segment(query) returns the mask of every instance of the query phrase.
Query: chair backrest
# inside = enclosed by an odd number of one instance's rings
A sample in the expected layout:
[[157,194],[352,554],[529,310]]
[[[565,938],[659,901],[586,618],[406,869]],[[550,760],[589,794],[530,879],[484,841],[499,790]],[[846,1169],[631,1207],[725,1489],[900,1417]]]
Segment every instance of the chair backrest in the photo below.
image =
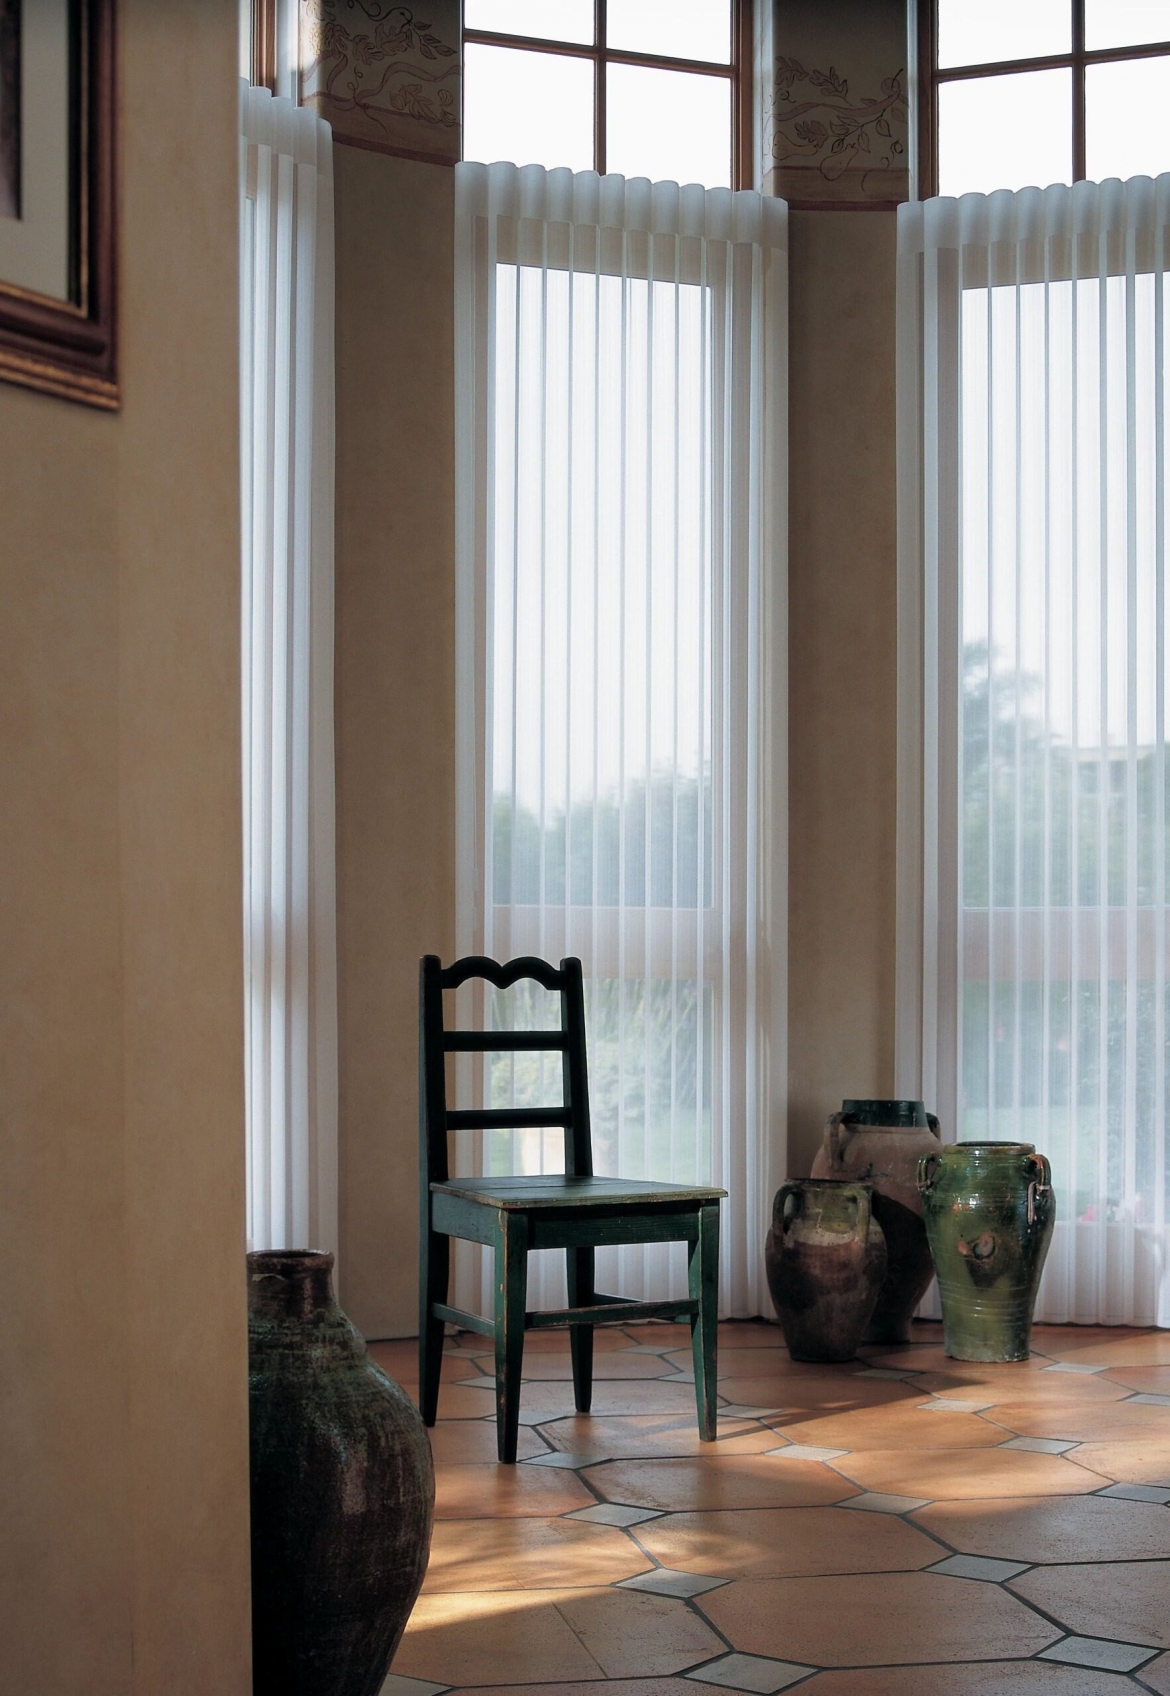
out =
[[[566,1175],[589,1176],[593,1172],[589,1108],[582,967],[579,958],[563,958],[558,969],[531,955],[500,964],[484,956],[467,956],[444,968],[439,958],[429,954],[420,961],[419,1045],[420,1176],[424,1184],[448,1180],[447,1131],[463,1129],[518,1129],[563,1127]],[[455,1110],[447,1108],[444,1059],[449,1052],[561,1052],[564,1101],[551,1107]],[[480,978],[504,990],[524,978],[532,978],[561,999],[561,1029],[551,1031],[447,1031],[444,1022],[443,991],[457,989],[471,978]]]

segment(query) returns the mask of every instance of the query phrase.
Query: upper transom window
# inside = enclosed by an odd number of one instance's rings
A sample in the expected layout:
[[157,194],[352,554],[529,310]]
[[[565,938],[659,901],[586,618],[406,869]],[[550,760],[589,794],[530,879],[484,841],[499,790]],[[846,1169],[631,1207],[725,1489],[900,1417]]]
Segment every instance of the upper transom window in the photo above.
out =
[[741,38],[751,9],[746,0],[556,0],[465,0],[464,158],[491,162],[498,159],[717,186],[738,186],[750,170],[750,138],[739,137],[746,117],[740,95]]
[[1164,119],[1170,107],[1170,0],[961,0],[920,0],[921,111],[919,193],[952,195],[1139,175],[1156,175],[1170,168],[1170,131]]

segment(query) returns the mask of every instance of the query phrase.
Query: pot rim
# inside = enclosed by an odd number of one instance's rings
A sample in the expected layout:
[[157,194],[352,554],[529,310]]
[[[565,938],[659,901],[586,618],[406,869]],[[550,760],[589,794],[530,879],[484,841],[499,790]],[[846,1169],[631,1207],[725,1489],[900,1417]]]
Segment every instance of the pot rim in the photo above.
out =
[[254,1278],[274,1276],[290,1279],[332,1271],[335,1257],[332,1251],[308,1248],[304,1249],[261,1250],[247,1252],[248,1274]]
[[1036,1152],[1035,1144],[1030,1143],[985,1139],[981,1140],[963,1141],[943,1146],[939,1153],[944,1157],[959,1151],[972,1154],[977,1158],[1013,1155],[1018,1156],[1030,1155]]
[[844,1122],[872,1128],[907,1129],[929,1129],[929,1118],[924,1101],[912,1098],[843,1098],[840,1116]]

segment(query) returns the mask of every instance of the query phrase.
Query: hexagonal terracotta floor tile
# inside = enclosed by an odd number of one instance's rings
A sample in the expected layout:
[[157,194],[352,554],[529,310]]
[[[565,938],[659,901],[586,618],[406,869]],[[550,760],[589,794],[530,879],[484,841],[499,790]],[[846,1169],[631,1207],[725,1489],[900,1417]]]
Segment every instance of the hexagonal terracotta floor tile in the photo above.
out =
[[832,1507],[720,1510],[672,1515],[640,1525],[637,1538],[664,1566],[704,1575],[737,1578],[918,1570],[933,1563],[944,1555],[938,1544],[896,1517],[878,1514],[847,1512]]
[[[893,1405],[915,1398],[915,1390],[903,1382],[866,1378],[855,1369],[849,1373],[830,1376],[823,1366],[816,1373],[724,1378],[719,1381],[719,1394],[731,1403],[770,1403],[791,1410],[849,1409],[870,1406]],[[917,1400],[923,1400],[922,1393],[917,1391]]]
[[[667,1677],[631,1680],[618,1679],[601,1682],[574,1682],[523,1686],[520,1696],[701,1696],[704,1687],[684,1678]],[[512,1684],[482,1687],[467,1686],[448,1692],[446,1696],[517,1696],[517,1688]],[[735,1691],[729,1691],[723,1696],[739,1696]]]
[[[833,1462],[835,1469],[867,1491],[937,1500],[967,1499],[1005,1495],[1022,1497],[1090,1493],[1108,1482],[1060,1457],[1010,1449],[939,1449],[860,1450]],[[926,1414],[922,1417],[949,1421],[958,1415]]]
[[800,1688],[802,1696],[1128,1696],[1133,1696],[1134,1686],[1129,1679],[1104,1673],[1034,1661],[999,1661],[947,1666],[942,1677],[938,1665],[889,1669],[822,1673]]
[[856,1488],[816,1461],[781,1461],[769,1456],[742,1456],[722,1459],[619,1461],[590,1468],[584,1475],[607,1500],[662,1510],[688,1511],[756,1507],[817,1506],[839,1501],[857,1493]]
[[[793,1377],[813,1374],[825,1369],[809,1363],[792,1362],[780,1338],[776,1346],[732,1347],[719,1346],[717,1364],[719,1377],[746,1377],[766,1375]],[[691,1349],[672,1351],[665,1357],[676,1370],[690,1370],[693,1362]]]
[[1002,1658],[1028,1657],[1057,1640],[1062,1633],[995,1585],[919,1573],[735,1581],[698,1599],[698,1607],[740,1651],[824,1667],[971,1660],[993,1644]]
[[1101,1637],[1170,1650],[1170,1561],[1140,1561],[1124,1563],[1097,1562],[1039,1569],[1012,1580],[1011,1589],[1065,1625],[1072,1634]]
[[[495,1463],[499,1459],[495,1418],[489,1420],[441,1420],[428,1433],[436,1465],[483,1464]],[[518,1433],[518,1458],[522,1460],[546,1452],[546,1445],[532,1428],[521,1427]]]
[[496,1464],[457,1464],[436,1467],[436,1518],[444,1519],[510,1518],[516,1516],[552,1517],[592,1505],[595,1499],[571,1470],[524,1465],[504,1466]]
[[[593,1379],[595,1384],[608,1381],[649,1380],[673,1375],[674,1369],[659,1356],[611,1350],[595,1355],[593,1366]],[[523,1373],[524,1382],[572,1381],[572,1356],[566,1352],[537,1354],[525,1359]]]
[[996,1406],[1023,1402],[1039,1406],[1051,1403],[1116,1403],[1129,1393],[1124,1386],[1101,1376],[1051,1371],[1045,1363],[1030,1363],[1023,1367],[1001,1367],[969,1372],[929,1372],[916,1377],[913,1382],[923,1391],[956,1398],[986,1400]]
[[1170,1433],[1161,1438],[1150,1437],[1127,1441],[1083,1444],[1067,1452],[1067,1458],[1117,1482],[1170,1486]]
[[918,1510],[912,1521],[959,1552],[1040,1564],[1083,1561],[1088,1553],[1096,1561],[1129,1561],[1170,1558],[1170,1512],[1158,1505],[1094,1496],[1021,1502],[1009,1499],[943,1502]]
[[517,1517],[512,1519],[442,1520],[435,1525],[424,1589],[428,1591],[480,1591],[531,1588],[583,1588],[609,1585],[650,1569],[652,1563],[621,1530],[560,1518]]
[[1164,1654],[1144,1666],[1136,1676],[1140,1679],[1141,1683],[1162,1696],[1170,1696],[1170,1654]]
[[[495,1403],[491,1380],[480,1373],[475,1376],[483,1382],[471,1388],[455,1380],[471,1375],[466,1367],[458,1367],[453,1371],[450,1363],[445,1363],[444,1374],[441,1381],[438,1405],[438,1418],[444,1420],[478,1419],[494,1412]],[[418,1407],[419,1402],[418,1384],[404,1381],[402,1387]]]
[[847,1449],[905,1449],[909,1450],[995,1447],[1005,1440],[1005,1431],[974,1414],[941,1412],[919,1406],[916,1400],[889,1405],[871,1407],[844,1413],[832,1411],[774,1423],[793,1442]]
[[556,1449],[572,1453],[593,1453],[617,1459],[638,1457],[655,1458],[711,1457],[764,1452],[777,1445],[776,1433],[755,1421],[730,1419],[718,1421],[718,1442],[713,1445],[701,1442],[693,1413],[683,1417],[672,1415],[641,1415],[605,1417],[573,1416],[541,1425],[541,1436]]
[[684,1602],[628,1590],[580,1589],[476,1593],[433,1593],[419,1598],[393,1665],[394,1674],[453,1685],[522,1684],[529,1687],[547,1681],[662,1677],[720,1653],[724,1645]]
[[1170,1409],[1133,1402],[1094,1403],[1063,1397],[1048,1404],[1029,1401],[997,1405],[992,1416],[996,1422],[1019,1435],[1040,1436],[1084,1442],[1130,1440],[1146,1437],[1170,1436]]
[[1100,1375],[1105,1380],[1114,1382],[1131,1391],[1170,1395],[1170,1365],[1144,1367],[1138,1366],[1108,1369]]
[[1113,1367],[1170,1364],[1170,1333],[1164,1330],[1144,1330],[1119,1333],[1111,1328],[1098,1330],[1093,1337],[1078,1337],[1076,1328],[1068,1328],[1051,1350],[1054,1359],[1089,1360],[1094,1364]]

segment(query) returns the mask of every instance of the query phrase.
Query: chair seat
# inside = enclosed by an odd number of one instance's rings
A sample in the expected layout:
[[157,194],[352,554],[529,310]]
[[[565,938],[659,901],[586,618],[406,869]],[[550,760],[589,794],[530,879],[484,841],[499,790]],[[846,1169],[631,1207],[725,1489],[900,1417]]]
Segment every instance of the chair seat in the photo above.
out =
[[526,1176],[508,1176],[455,1179],[431,1183],[430,1190],[457,1196],[468,1201],[503,1210],[524,1210],[536,1208],[637,1205],[640,1209],[657,1204],[668,1206],[708,1203],[724,1198],[728,1192],[717,1188],[673,1185],[646,1180],[629,1180],[609,1177],[546,1174]]

